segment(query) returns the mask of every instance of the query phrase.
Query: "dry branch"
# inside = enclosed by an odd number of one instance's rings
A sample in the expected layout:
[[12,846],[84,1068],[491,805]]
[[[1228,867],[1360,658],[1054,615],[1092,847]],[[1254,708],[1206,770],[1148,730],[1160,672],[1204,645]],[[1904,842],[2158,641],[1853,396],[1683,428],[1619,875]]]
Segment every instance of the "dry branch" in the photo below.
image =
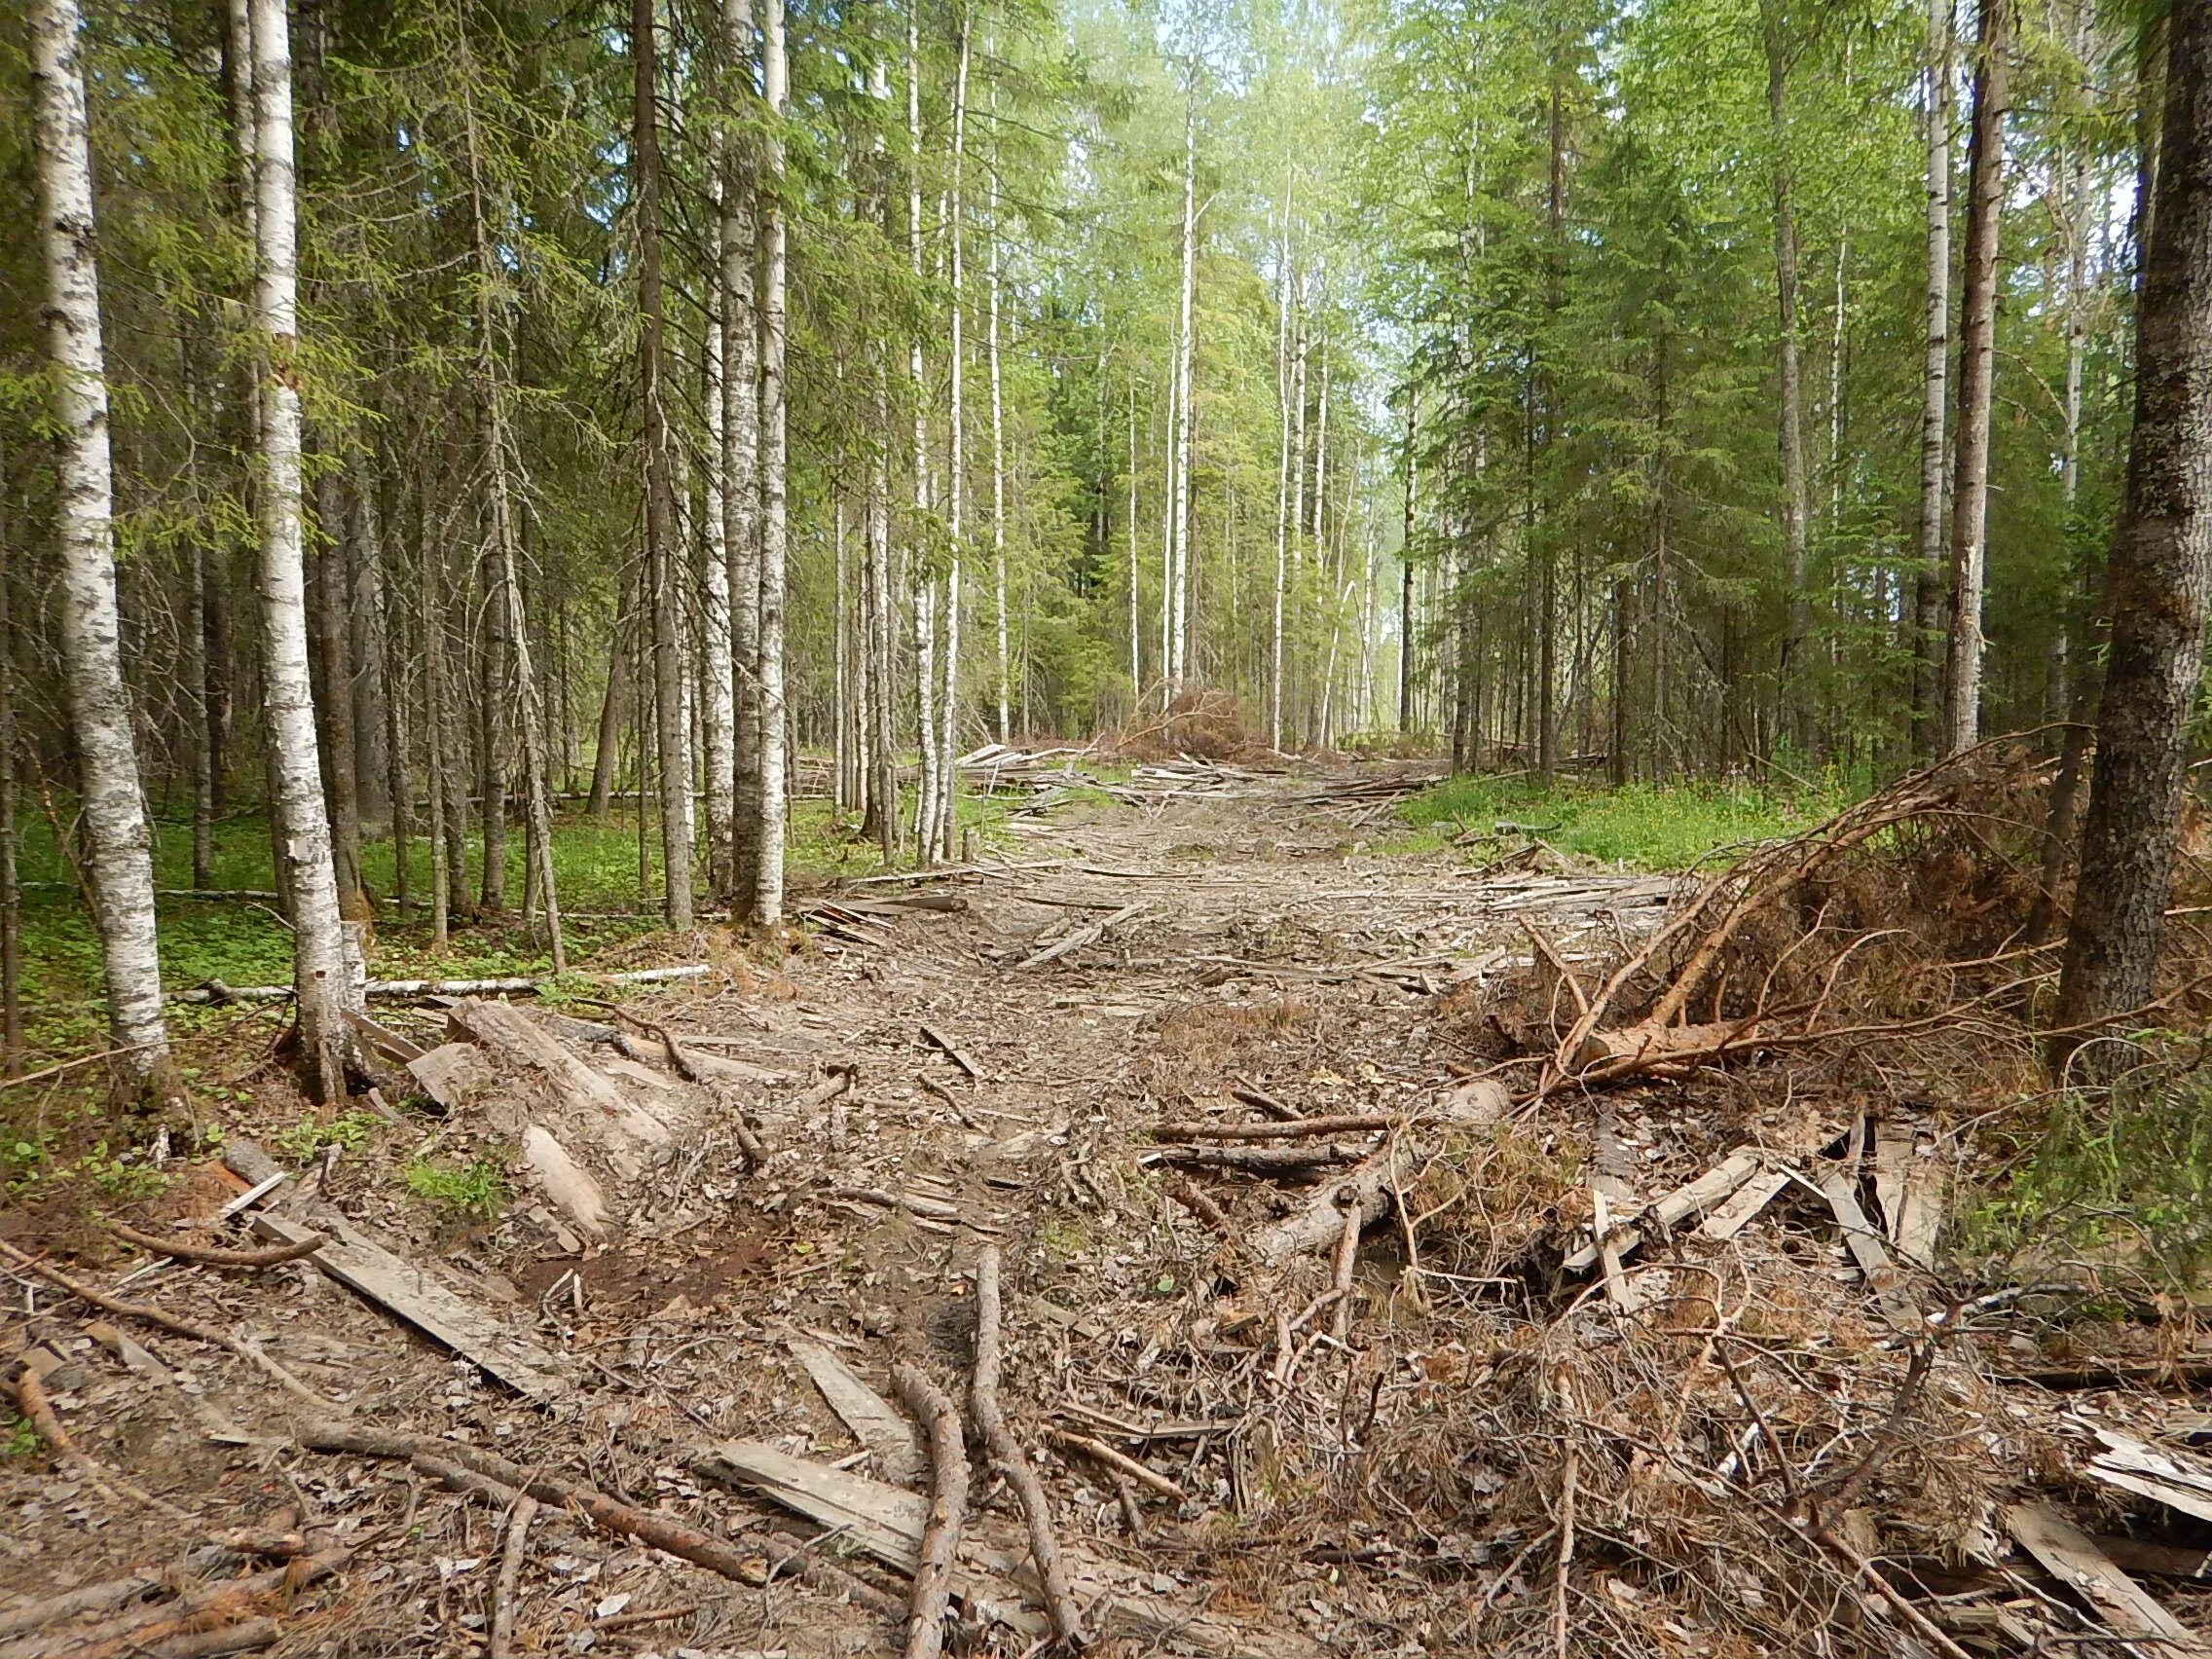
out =
[[996,1244],[984,1246],[978,1260],[977,1277],[977,1352],[970,1393],[972,1411],[995,1465],[1014,1492],[1023,1512],[1031,1557],[1035,1565],[1055,1637],[1072,1651],[1086,1644],[1081,1616],[1061,1562],[1045,1490],[1007,1423],[998,1398],[1001,1365],[1001,1252]]
[[109,1230],[119,1238],[151,1252],[208,1266],[240,1269],[258,1269],[280,1265],[313,1255],[327,1240],[319,1234],[292,1242],[261,1250],[241,1250],[188,1243],[148,1234],[119,1222],[109,1222]]
[[911,1365],[902,1364],[893,1369],[893,1382],[903,1401],[927,1429],[933,1476],[931,1505],[914,1574],[904,1659],[939,1659],[942,1649],[943,1628],[965,1519],[970,1473],[958,1416],[949,1399],[928,1377]]

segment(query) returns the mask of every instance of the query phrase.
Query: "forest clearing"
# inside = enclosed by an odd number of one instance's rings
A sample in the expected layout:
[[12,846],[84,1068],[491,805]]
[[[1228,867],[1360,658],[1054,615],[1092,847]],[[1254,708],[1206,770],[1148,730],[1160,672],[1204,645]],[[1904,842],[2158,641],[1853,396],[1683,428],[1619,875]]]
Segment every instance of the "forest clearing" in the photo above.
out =
[[28,0],[1,24],[0,349],[0,1659],[1014,1656],[1887,1656],[2211,1654],[2212,886],[2204,649],[2212,588],[2212,4],[2150,0],[907,0],[855,9],[766,0]]

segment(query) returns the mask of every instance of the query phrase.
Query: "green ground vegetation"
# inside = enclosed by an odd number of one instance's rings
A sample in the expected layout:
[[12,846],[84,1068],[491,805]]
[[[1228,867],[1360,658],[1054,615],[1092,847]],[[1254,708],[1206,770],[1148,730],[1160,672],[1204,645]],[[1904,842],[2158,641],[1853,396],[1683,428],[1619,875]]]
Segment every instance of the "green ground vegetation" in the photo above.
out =
[[1471,864],[1486,863],[1533,834],[1562,851],[1654,871],[1691,868],[1768,839],[1798,832],[1840,810],[1853,793],[1840,780],[1786,791],[1745,783],[1687,782],[1664,787],[1641,783],[1610,788],[1561,783],[1545,791],[1527,778],[1453,778],[1408,797],[1397,809],[1407,830],[1384,845],[1390,852],[1423,852],[1457,846]]

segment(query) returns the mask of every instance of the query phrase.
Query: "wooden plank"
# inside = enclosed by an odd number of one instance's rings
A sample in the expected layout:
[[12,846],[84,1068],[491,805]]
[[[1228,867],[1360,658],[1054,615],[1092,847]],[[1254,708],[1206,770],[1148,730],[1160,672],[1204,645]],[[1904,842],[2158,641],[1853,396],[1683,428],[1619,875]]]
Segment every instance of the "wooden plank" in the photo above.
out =
[[[1323,1659],[1324,1648],[1294,1631],[1263,1624],[1255,1612],[1213,1610],[1218,1589],[1160,1594],[1158,1575],[1088,1550],[1074,1539],[1062,1537],[1059,1551],[1076,1597],[1103,1636],[1151,1645],[1164,1643],[1220,1659]],[[928,1508],[927,1499],[909,1491],[789,1456],[756,1442],[731,1442],[701,1450],[691,1460],[703,1475],[763,1495],[838,1532],[841,1541],[906,1574],[913,1572]],[[957,1565],[953,1591],[972,1605],[987,1603],[990,1613],[1018,1633],[1040,1641],[1051,1634],[1047,1620],[1034,1610],[1039,1595],[1025,1541],[1015,1529],[987,1515],[970,1515]]]
[[[1642,1242],[1646,1227],[1672,1229],[1690,1216],[1705,1211],[1731,1196],[1759,1172],[1759,1155],[1749,1149],[1739,1149],[1714,1167],[1664,1196],[1640,1212],[1638,1222],[1614,1228],[1606,1242],[1625,1255]],[[1601,1260],[1601,1243],[1597,1239],[1568,1255],[1564,1265],[1570,1271],[1586,1271]],[[1607,1195],[1617,1202],[1623,1194],[1617,1191]]]
[[919,1440],[909,1420],[860,1378],[829,1346],[810,1338],[793,1337],[786,1345],[806,1371],[833,1412],[873,1456],[885,1481],[905,1487],[919,1481],[927,1467]]
[[1875,1302],[1887,1320],[1899,1330],[1911,1330],[1919,1323],[1909,1304],[1897,1286],[1898,1272],[1873,1226],[1859,1202],[1853,1176],[1857,1161],[1828,1164],[1820,1171],[1815,1186],[1828,1203],[1843,1232],[1846,1246],[1874,1295]]
[[980,1081],[982,1074],[974,1059],[939,1030],[928,1024],[919,1025],[919,1033],[927,1043],[946,1055],[971,1079]]
[[1132,918],[1148,908],[1148,902],[1141,901],[1124,906],[1108,915],[1074,930],[1015,964],[1016,970],[1027,970],[1048,964],[1096,941],[1115,926]]
[[2212,1468],[2114,1430],[2099,1428],[2095,1433],[2105,1449],[2088,1462],[2086,1473],[2105,1484],[2157,1501],[2202,1520],[2212,1521]]
[[1708,1214],[1697,1230],[1698,1236],[1716,1241],[1732,1239],[1773,1200],[1794,1178],[1788,1168],[1763,1170],[1743,1185],[1728,1200]]
[[[417,1267],[376,1243],[332,1207],[318,1203],[311,1208],[312,1227],[260,1210],[249,1218],[255,1235],[278,1243],[299,1243],[319,1233],[326,1241],[308,1259],[330,1275],[535,1401],[549,1402],[570,1394],[560,1359],[507,1327],[489,1311],[472,1305]],[[224,1162],[249,1181],[263,1179],[276,1168],[250,1141],[234,1140],[225,1148]]]
[[2004,1515],[2010,1535],[2053,1576],[2086,1601],[2116,1635],[2157,1641],[2170,1652],[2200,1654],[2207,1650],[2193,1632],[2105,1555],[2091,1538],[2055,1510],[2039,1501],[2009,1505]]

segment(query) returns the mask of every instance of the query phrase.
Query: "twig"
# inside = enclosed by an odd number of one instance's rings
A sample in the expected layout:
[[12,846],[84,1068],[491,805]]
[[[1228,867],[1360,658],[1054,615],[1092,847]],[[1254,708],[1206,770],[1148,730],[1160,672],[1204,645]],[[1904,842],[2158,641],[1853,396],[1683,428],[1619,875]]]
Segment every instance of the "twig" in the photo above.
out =
[[995,1465],[1015,1493],[1024,1516],[1031,1557],[1035,1563],[1054,1636],[1070,1650],[1081,1650],[1086,1641],[1079,1612],[1053,1534],[1051,1514],[1044,1489],[1006,1422],[998,1398],[1001,1364],[1001,1253],[997,1244],[985,1245],[978,1258],[977,1277],[977,1351],[970,1395],[972,1412]]
[[1176,1176],[1164,1185],[1166,1195],[1181,1204],[1202,1224],[1219,1233],[1228,1233],[1232,1225],[1228,1214],[1188,1177]]
[[1352,1284],[1364,1216],[1357,1203],[1345,1208],[1346,1221],[1335,1262],[1334,1293],[1337,1299],[1332,1319],[1332,1335],[1340,1345],[1347,1339],[1354,1304]]
[[241,1269],[259,1269],[280,1265],[311,1256],[327,1241],[320,1234],[295,1242],[258,1250],[240,1250],[188,1243],[141,1232],[125,1224],[111,1221],[107,1227],[120,1239],[151,1252],[208,1266]]
[[494,1610],[489,1639],[489,1659],[507,1659],[511,1653],[521,1570],[524,1563],[527,1531],[537,1511],[538,1501],[525,1492],[517,1497],[506,1532],[502,1559],[496,1590]]
[[0,1256],[19,1268],[39,1274],[65,1292],[110,1313],[150,1324],[189,1339],[224,1347],[270,1375],[280,1386],[319,1411],[341,1410],[257,1347],[238,1338],[150,1305],[130,1303],[97,1292],[0,1238]]
[[923,1372],[903,1362],[893,1369],[892,1379],[899,1395],[928,1431],[933,1480],[932,1499],[914,1574],[904,1659],[940,1659],[952,1574],[964,1528],[970,1475],[958,1415],[948,1398]]
[[1367,1150],[1331,1142],[1319,1144],[1252,1147],[1170,1146],[1160,1148],[1155,1156],[1161,1161],[1198,1167],[1236,1169],[1271,1175],[1296,1172],[1319,1166],[1357,1163],[1367,1156]]
[[1162,1496],[1179,1504],[1186,1501],[1186,1494],[1176,1483],[1140,1462],[1090,1437],[1056,1427],[1049,1432],[1051,1440],[1064,1449],[1077,1452],[1109,1469],[1138,1482]]
[[1575,1507],[1579,1458],[1578,1449],[1569,1444],[1566,1452],[1562,1477],[1560,1506],[1560,1539],[1555,1568],[1552,1625],[1555,1652],[1559,1659],[1567,1659],[1568,1648],[1568,1624],[1567,1604],[1569,1571],[1575,1549]]
[[1396,1127],[1403,1120],[1388,1114],[1349,1114],[1257,1124],[1228,1124],[1201,1122],[1161,1123],[1154,1131],[1157,1140],[1184,1140],[1246,1141],[1320,1137],[1341,1133],[1386,1130]]
[[57,1418],[36,1371],[26,1362],[16,1379],[15,1392],[22,1417],[28,1420],[57,1459],[113,1498],[129,1500],[176,1520],[190,1520],[186,1512],[147,1492],[121,1476],[112,1474],[79,1449]]
[[1233,1098],[1266,1112],[1283,1122],[1298,1122],[1304,1117],[1302,1112],[1247,1082],[1230,1089]]

